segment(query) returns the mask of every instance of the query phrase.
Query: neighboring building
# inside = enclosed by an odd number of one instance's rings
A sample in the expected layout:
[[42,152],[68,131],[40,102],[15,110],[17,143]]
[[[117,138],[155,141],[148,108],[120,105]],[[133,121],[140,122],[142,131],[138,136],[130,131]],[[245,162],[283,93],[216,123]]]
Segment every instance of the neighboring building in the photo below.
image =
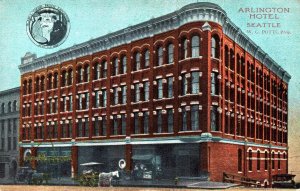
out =
[[[35,156],[43,153],[48,156],[62,156],[71,155],[71,161],[64,164],[60,170],[59,165],[47,168],[62,176],[74,175],[82,171],[80,164],[87,162],[104,162],[103,171],[116,170],[120,159],[125,159],[127,172],[133,170],[135,176],[173,179],[176,176],[192,176],[209,175],[211,181],[222,181],[223,172],[237,174],[261,180],[261,184],[269,184],[272,174],[287,173],[288,165],[287,125],[288,85],[291,76],[284,70],[252,41],[227,17],[225,12],[217,5],[209,3],[193,3],[174,12],[71,47],[39,58],[27,52],[19,67],[21,74],[21,103],[22,107],[20,120],[20,159],[30,153]],[[143,175],[135,173],[141,165],[153,172]],[[33,167],[43,172],[46,167],[39,162],[32,162]]]
[[5,182],[11,179],[13,180],[16,174],[18,165],[19,155],[18,144],[18,140],[19,114],[20,87],[6,90],[0,92],[0,182]]

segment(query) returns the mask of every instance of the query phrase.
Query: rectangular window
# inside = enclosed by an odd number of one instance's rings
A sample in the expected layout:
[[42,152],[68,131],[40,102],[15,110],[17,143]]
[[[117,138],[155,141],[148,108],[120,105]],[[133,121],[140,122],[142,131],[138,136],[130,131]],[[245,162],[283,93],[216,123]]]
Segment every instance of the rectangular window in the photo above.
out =
[[100,106],[100,91],[95,91],[95,103],[94,107],[97,108]]
[[69,97],[69,111],[72,111],[73,109],[73,97],[71,94]]
[[104,116],[102,116],[102,126],[101,124],[102,130],[101,128],[102,132],[102,135],[105,136],[106,136],[107,132],[106,121],[106,117]]
[[122,103],[122,104],[126,104],[126,100],[127,98],[126,93],[127,87],[125,86],[121,86],[122,100],[121,99]]
[[168,124],[167,122],[168,126],[168,131],[169,133],[173,132],[173,122],[174,124],[173,119],[173,109],[167,109],[167,120]]
[[157,110],[157,133],[161,133],[162,131],[162,110]]
[[114,101],[114,105],[117,105],[118,103],[118,98],[119,100],[118,93],[118,88],[116,87],[114,87],[113,90]]
[[118,75],[118,60],[116,57],[113,62],[113,66],[114,70],[112,71],[114,71],[113,75]]
[[168,94],[168,98],[172,98],[173,96],[173,77],[168,77],[167,80],[168,89],[167,89],[168,91],[167,96]]
[[211,94],[213,95],[217,95],[218,93],[217,78],[217,73],[213,73],[215,72],[211,73]]
[[85,118],[84,129],[84,131],[83,134],[84,132],[83,136],[88,137],[89,135],[89,118]]
[[163,97],[163,84],[162,79],[158,79],[157,82],[157,97],[158,99],[162,99]]
[[134,101],[137,102],[141,101],[140,100],[140,90],[139,83],[135,83],[137,84],[134,84],[135,93],[135,97]]
[[106,107],[107,103],[107,96],[106,89],[101,90],[102,92],[102,105],[100,106],[105,107]]
[[126,119],[125,114],[121,114],[121,131],[122,135],[126,135]]
[[89,94],[87,91],[85,94],[85,109],[88,109],[89,107]]
[[82,119],[78,119],[77,128],[77,137],[83,137],[83,124]]
[[118,120],[117,115],[113,115],[113,135],[118,135]]
[[217,131],[219,130],[218,125],[218,117],[217,106],[212,106],[211,111],[211,131]]
[[181,85],[182,95],[186,95],[187,94],[188,86],[188,82],[185,74],[181,75],[182,80]]
[[185,106],[181,108],[182,112],[181,114],[182,118],[182,124],[181,131],[186,131],[187,129],[187,112],[185,108]]
[[147,101],[149,100],[149,82],[147,81],[145,82],[144,83],[144,100]]
[[98,118],[99,117],[95,117],[93,128],[94,128],[93,131],[93,136],[98,136],[101,134],[99,132],[100,122]]
[[139,119],[138,112],[135,112],[134,115],[134,133],[137,134],[139,133]]
[[149,113],[150,112],[147,111],[143,112],[143,122],[144,134],[148,134],[149,132]]
[[191,74],[192,80],[191,78],[192,82],[191,80],[192,86],[192,94],[198,94],[199,92],[199,72],[192,72]]
[[127,63],[126,58],[126,57],[125,55],[122,59],[121,65],[122,63],[121,70],[121,74],[122,74],[126,73],[127,69],[126,67],[127,67],[126,61]]
[[199,130],[199,105],[192,105],[191,108],[191,126],[193,131],[198,130]]

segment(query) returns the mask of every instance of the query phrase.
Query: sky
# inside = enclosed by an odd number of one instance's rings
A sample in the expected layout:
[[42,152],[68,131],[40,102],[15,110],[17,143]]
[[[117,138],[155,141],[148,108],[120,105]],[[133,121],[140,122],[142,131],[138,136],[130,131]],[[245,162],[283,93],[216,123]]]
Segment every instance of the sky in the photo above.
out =
[[[0,0],[0,74],[1,78],[0,91],[16,87],[20,85],[20,74],[18,67],[21,61],[21,57],[27,52],[35,53],[40,57],[83,42],[127,27],[174,11],[190,3],[198,2],[195,0],[62,0]],[[300,110],[300,71],[298,67],[300,64],[298,61],[300,52],[300,24],[299,20],[300,16],[300,0],[209,0],[204,1],[215,3],[222,7],[226,12],[228,17],[244,32],[292,76],[289,86],[289,133],[291,138],[298,141],[293,142],[295,148],[299,148],[292,151],[299,153],[300,149],[300,135],[298,131]],[[26,20],[33,9],[44,4],[52,4],[58,6],[66,12],[69,18],[71,27],[68,37],[64,43],[57,48],[49,49],[44,49],[37,46],[28,38],[26,31]],[[241,7],[243,11],[247,8],[277,8],[286,8],[290,11],[286,13],[277,13],[277,19],[271,18],[264,19],[256,18],[250,18],[250,13],[241,12]],[[247,24],[254,25],[265,23],[279,23],[280,28],[270,28],[248,27]],[[263,34],[262,30],[275,30],[280,34]],[[251,30],[251,33],[246,31]]]

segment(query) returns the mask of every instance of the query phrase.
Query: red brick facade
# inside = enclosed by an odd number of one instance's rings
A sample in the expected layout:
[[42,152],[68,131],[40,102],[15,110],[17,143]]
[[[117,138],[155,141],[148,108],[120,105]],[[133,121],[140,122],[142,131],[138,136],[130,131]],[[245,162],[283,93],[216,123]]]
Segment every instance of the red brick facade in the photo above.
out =
[[[218,23],[198,21],[183,25],[176,29],[165,32],[85,56],[77,56],[71,60],[23,74],[21,78],[21,102],[20,141],[24,144],[53,142],[58,143],[71,142],[116,141],[120,140],[144,138],[158,138],[177,137],[202,138],[208,135],[207,141],[200,141],[201,158],[199,165],[201,170],[209,172],[211,181],[222,181],[223,172],[239,174],[261,180],[262,185],[266,179],[270,183],[270,175],[281,173],[287,173],[287,98],[288,84],[233,40],[223,33],[224,29]],[[192,105],[198,105],[199,119],[197,127],[192,127],[191,116],[191,109]],[[193,93],[191,77],[191,72],[199,72],[199,81],[197,93]],[[72,146],[72,172],[77,173],[77,160],[78,150],[77,146]],[[131,160],[132,144],[126,144],[125,151],[128,170],[132,169]],[[200,55],[195,57],[193,52],[192,37],[199,36]],[[101,122],[106,117],[106,133],[95,130],[95,120]],[[97,91],[106,90],[107,100],[106,107],[101,107],[103,94],[99,94],[98,107],[96,102]],[[107,61],[107,76],[103,75],[103,67],[98,74],[96,64]],[[216,108],[216,125],[211,130],[211,118],[212,107]],[[182,108],[187,111],[186,130],[182,130]],[[158,116],[158,110],[162,110],[162,129],[160,133],[157,126]],[[168,112],[171,108],[173,119],[173,129],[168,129]],[[168,77],[173,77],[172,90],[172,96],[168,97]],[[143,100],[146,88],[143,82],[149,82],[149,100]],[[122,92],[120,86],[126,86],[126,103],[122,104]],[[163,47],[163,63],[159,67],[159,47]],[[169,44],[173,44],[173,62],[168,64],[170,55]],[[159,84],[158,79],[162,79],[163,98],[159,98]],[[144,112],[148,112],[148,129],[144,129]],[[182,80],[186,77],[187,83],[187,91],[182,95],[184,87]],[[65,124],[70,124],[71,130],[64,134],[63,129]],[[122,131],[123,115],[126,119],[126,133]],[[135,102],[136,87],[139,87],[139,101]],[[78,122],[88,129],[78,132]],[[123,57],[126,57],[126,71],[122,71]],[[114,58],[118,59],[118,71],[114,70]],[[140,53],[140,66],[137,65],[136,53]],[[115,90],[118,94],[118,104],[114,104]],[[147,64],[146,51],[149,50],[149,68]],[[65,104],[68,109],[72,103],[72,111],[65,111]],[[214,73],[214,86],[212,91],[212,73]],[[52,124],[53,129],[49,138],[49,129]],[[257,168],[258,150],[260,164]],[[20,149],[20,155],[23,156],[24,149]],[[138,121],[134,120],[135,112],[138,117]],[[241,164],[238,162],[241,151]],[[215,41],[215,48],[212,40],[213,36]],[[275,161],[273,170],[272,161]],[[188,47],[186,53],[184,47]],[[135,71],[137,66],[140,70]]]

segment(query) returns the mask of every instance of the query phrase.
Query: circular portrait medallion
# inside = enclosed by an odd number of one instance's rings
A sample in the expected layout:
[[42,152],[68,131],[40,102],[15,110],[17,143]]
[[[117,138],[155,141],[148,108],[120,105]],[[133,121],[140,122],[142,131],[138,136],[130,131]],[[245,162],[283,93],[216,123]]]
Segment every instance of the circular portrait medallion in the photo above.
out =
[[68,35],[70,28],[70,24],[69,19],[66,13],[60,8],[56,6],[48,4],[44,4],[34,9],[28,17],[26,24],[27,29],[27,33],[29,37],[33,43],[40,47],[47,48],[54,48],[62,44],[66,39]]

